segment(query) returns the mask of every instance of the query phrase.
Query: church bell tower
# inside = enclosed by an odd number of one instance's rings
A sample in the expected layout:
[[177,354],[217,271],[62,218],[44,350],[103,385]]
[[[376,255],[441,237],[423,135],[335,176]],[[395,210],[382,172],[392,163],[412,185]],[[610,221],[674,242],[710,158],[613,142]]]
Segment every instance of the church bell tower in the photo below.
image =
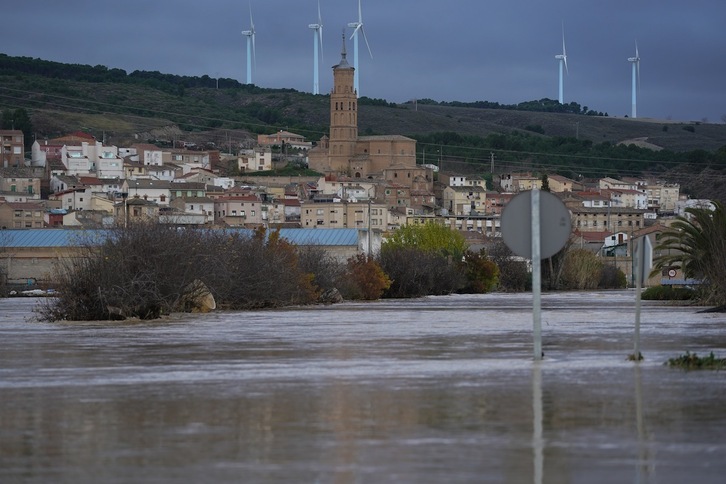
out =
[[347,171],[350,159],[354,156],[358,134],[357,129],[357,94],[354,88],[354,68],[348,64],[346,57],[345,37],[343,33],[343,44],[340,63],[333,67],[334,85],[331,95],[330,110],[330,130],[329,153],[330,165],[333,170],[341,172]]

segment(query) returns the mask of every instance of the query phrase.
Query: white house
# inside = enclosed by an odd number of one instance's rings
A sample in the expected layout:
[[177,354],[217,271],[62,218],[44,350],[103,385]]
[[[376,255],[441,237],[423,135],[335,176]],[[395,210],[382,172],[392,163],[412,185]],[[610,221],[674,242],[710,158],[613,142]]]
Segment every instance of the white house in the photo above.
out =
[[239,170],[248,172],[253,171],[266,171],[272,169],[272,154],[270,148],[258,148],[253,150],[246,150],[240,153],[237,161]]

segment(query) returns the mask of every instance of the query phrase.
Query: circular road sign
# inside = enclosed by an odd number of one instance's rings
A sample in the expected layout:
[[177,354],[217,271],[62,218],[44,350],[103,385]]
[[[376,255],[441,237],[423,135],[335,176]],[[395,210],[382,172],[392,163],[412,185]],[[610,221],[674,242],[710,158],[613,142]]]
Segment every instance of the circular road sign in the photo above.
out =
[[[540,258],[545,259],[552,256],[562,249],[569,238],[571,233],[571,220],[569,211],[560,199],[547,191],[540,191]],[[515,254],[527,258],[531,258],[532,251],[531,202],[531,190],[516,195],[504,208],[501,217],[501,228],[502,236],[506,244]]]

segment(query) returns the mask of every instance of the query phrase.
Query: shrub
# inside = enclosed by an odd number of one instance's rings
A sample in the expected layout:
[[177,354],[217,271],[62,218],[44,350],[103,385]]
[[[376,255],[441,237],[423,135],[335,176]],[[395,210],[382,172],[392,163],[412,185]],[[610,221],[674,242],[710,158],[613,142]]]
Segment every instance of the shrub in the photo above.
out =
[[491,259],[498,267],[498,290],[508,292],[522,292],[531,289],[531,275],[528,270],[527,263],[523,260],[514,256],[510,248],[501,240],[494,243],[489,252]]
[[611,265],[606,265],[602,267],[600,274],[600,279],[598,284],[598,288],[603,289],[621,289],[627,287],[627,279],[625,273],[620,269]]
[[685,354],[678,357],[669,359],[667,363],[667,366],[681,368],[686,370],[705,369],[726,369],[726,359],[720,358],[716,358],[713,352],[710,352],[709,356],[705,357],[698,357],[696,353],[691,354],[688,350]]
[[64,260],[59,272],[58,297],[50,299],[38,311],[42,320],[100,320],[133,317],[148,319],[184,309],[191,294],[203,287],[213,295],[218,307],[233,309],[247,309],[312,303],[316,300],[316,292],[312,282],[313,277],[299,267],[294,247],[280,239],[276,232],[268,236],[263,229],[250,236],[234,232],[176,228],[154,224],[133,224],[129,227],[110,230],[103,241],[86,241],[80,257]]
[[360,254],[349,259],[347,263],[346,277],[341,281],[339,289],[344,298],[349,299],[375,300],[380,298],[384,291],[391,286],[391,280],[382,269],[378,262],[364,254]]
[[391,280],[391,286],[384,292],[384,297],[397,298],[404,298],[419,297],[427,295],[439,295],[450,294],[465,286],[465,277],[460,267],[452,262],[452,258],[444,256],[439,253],[411,247],[391,247],[385,245],[379,256],[380,265]]
[[464,260],[462,264],[465,270],[466,278],[466,283],[464,287],[458,291],[462,293],[479,294],[490,292],[496,287],[498,281],[499,269],[495,263],[487,257],[486,251],[483,249],[478,253],[467,251],[464,256]]
[[567,252],[563,271],[563,286],[568,289],[582,290],[585,289],[595,289],[600,281],[600,276],[603,264],[596,255],[589,251],[584,249],[574,249]]
[[695,300],[697,297],[697,291],[690,289],[680,287],[666,286],[655,286],[645,289],[641,294],[641,299],[648,300],[665,300],[674,301]]

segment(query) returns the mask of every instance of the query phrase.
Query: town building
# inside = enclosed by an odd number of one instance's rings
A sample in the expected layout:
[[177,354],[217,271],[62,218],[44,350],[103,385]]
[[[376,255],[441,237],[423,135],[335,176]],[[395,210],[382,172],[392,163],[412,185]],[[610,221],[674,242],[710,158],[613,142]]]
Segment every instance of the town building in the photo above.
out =
[[25,166],[24,136],[22,131],[18,130],[0,130],[0,168],[9,168],[14,167],[16,168]]
[[282,146],[284,144],[293,148],[304,149],[306,150],[312,148],[312,143],[305,140],[304,136],[282,130],[276,132],[271,134],[258,134],[257,144],[262,147]]

